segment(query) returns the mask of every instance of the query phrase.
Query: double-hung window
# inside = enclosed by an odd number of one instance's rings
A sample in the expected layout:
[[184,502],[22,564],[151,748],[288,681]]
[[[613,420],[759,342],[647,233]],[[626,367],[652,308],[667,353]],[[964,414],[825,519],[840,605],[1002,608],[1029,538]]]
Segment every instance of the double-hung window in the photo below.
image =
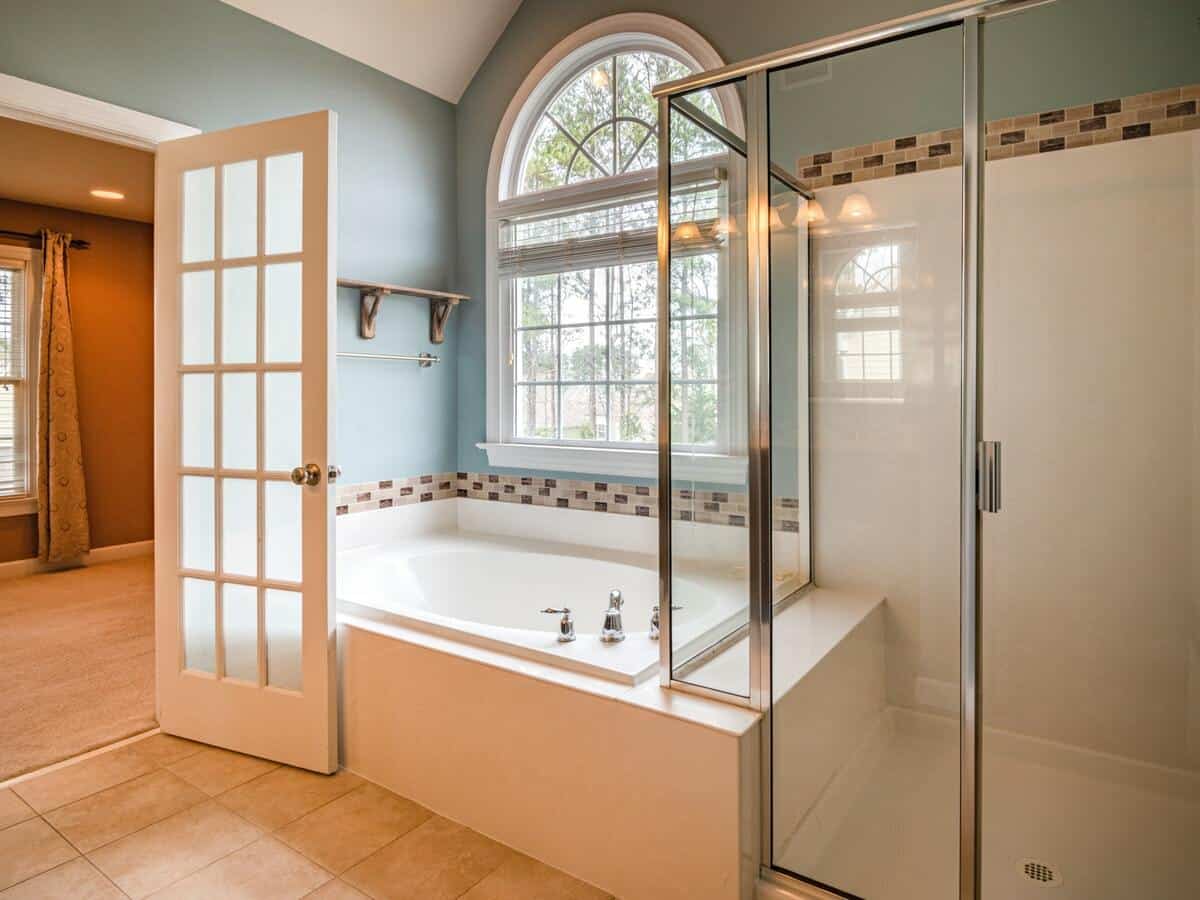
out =
[[30,340],[33,299],[36,293],[33,250],[0,245],[0,515],[33,511],[35,494],[33,457],[36,414],[35,392],[31,389],[37,376],[30,368],[35,363]]
[[[531,102],[536,106],[508,138],[506,175],[493,208],[495,310],[489,335],[494,380],[487,448],[491,464],[618,475],[654,475],[657,440],[657,210],[658,116],[652,86],[696,70],[683,51],[651,36],[623,35],[619,41],[599,41],[564,71],[559,65]],[[672,159],[687,160],[672,172],[672,204],[676,217],[694,223],[695,239],[677,242],[672,269],[672,435],[676,448],[716,457],[730,455],[732,386],[721,374],[728,364],[728,241],[710,226],[727,217],[730,198],[723,146],[686,121],[672,128]],[[717,95],[705,94],[696,101],[717,122],[727,120]]]

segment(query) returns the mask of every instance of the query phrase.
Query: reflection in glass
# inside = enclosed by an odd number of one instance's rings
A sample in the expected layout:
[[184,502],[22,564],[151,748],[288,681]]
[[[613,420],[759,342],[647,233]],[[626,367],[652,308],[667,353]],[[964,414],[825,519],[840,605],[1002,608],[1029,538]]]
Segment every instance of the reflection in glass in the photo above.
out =
[[[673,108],[670,122],[672,157],[669,321],[670,436],[672,457],[671,516],[672,675],[675,679],[744,698],[749,695],[749,652],[746,634],[749,606],[747,504],[748,489],[743,468],[735,475],[690,477],[691,460],[701,454],[737,458],[746,456],[747,421],[741,411],[746,391],[745,344],[746,268],[747,264],[745,207],[746,157]],[[696,107],[715,104],[711,91],[686,98]],[[724,89],[736,97],[741,85]]]
[[[857,896],[952,900],[958,896],[960,523],[962,207],[963,173],[952,152],[932,157],[927,132],[962,141],[962,30],[955,25],[768,74],[770,157],[814,190],[815,202],[807,203],[778,178],[772,178],[770,219],[772,535],[776,597],[771,654],[773,690],[770,851],[773,865]],[[816,587],[787,596],[812,572]]]

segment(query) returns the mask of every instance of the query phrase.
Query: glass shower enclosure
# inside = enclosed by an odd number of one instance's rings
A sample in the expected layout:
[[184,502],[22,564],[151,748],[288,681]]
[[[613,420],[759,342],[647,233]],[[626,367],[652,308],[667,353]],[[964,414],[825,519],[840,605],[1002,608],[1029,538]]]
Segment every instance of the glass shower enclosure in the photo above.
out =
[[1200,877],[1186,849],[1200,846],[1200,338],[1200,90],[1179,84],[1114,101],[1101,87],[1057,84],[1053,60],[1031,61],[1031,47],[1075,41],[1086,0],[963,2],[659,86],[659,466],[660,590],[663,684],[762,710],[762,877],[809,897],[989,900],[1035,897],[1051,886],[1063,900],[1200,897]]

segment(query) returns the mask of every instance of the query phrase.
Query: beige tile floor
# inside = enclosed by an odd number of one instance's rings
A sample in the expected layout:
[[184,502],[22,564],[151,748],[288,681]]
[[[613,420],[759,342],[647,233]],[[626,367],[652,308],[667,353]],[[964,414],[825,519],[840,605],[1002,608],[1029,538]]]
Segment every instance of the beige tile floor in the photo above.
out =
[[0,791],[0,900],[59,898],[102,900],[141,897],[268,900],[308,897],[329,900],[370,897],[412,900],[600,900],[604,893],[346,771],[323,776],[160,734],[91,757]]

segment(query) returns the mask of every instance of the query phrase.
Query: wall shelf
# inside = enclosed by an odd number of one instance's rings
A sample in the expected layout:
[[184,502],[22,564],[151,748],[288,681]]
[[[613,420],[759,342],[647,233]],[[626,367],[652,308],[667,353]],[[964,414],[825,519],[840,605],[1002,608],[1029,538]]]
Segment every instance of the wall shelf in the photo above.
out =
[[411,287],[338,278],[337,286],[355,289],[360,292],[360,337],[372,340],[375,336],[375,323],[383,297],[389,295],[409,296],[428,300],[430,304],[430,341],[436,344],[443,343],[445,326],[451,312],[458,303],[470,299],[468,295]]

